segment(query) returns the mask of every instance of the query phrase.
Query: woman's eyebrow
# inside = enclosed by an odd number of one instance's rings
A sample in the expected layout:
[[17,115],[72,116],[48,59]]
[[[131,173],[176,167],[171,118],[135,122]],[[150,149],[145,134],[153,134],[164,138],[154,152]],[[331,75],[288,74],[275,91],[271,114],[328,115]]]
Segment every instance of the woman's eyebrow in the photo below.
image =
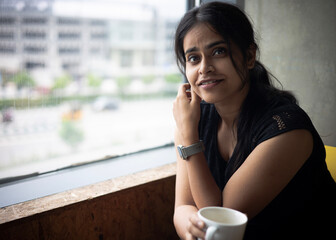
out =
[[207,49],[209,49],[215,46],[222,44],[227,44],[227,42],[223,40],[218,40],[220,41],[216,41],[207,45],[206,48]]
[[[205,46],[207,47],[204,48],[209,49],[215,46],[222,44],[227,44],[227,42],[223,40],[218,40],[220,41],[216,41]],[[191,47],[193,48],[188,48],[190,49],[186,50],[185,55],[186,55],[191,52],[194,52],[199,50],[199,48],[195,47]]]
[[188,48],[190,49],[186,50],[185,55],[186,55],[191,52],[194,52],[198,50],[199,49],[195,47],[191,47],[193,48]]

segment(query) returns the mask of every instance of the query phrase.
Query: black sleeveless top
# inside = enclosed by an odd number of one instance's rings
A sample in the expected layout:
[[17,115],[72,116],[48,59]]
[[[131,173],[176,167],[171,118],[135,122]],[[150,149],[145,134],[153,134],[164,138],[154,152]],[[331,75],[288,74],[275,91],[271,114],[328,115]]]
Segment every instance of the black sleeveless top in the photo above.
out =
[[[248,221],[244,239],[310,239],[315,236],[319,239],[329,239],[335,236],[333,228],[336,227],[336,185],[327,168],[325,160],[325,150],[324,145],[320,137],[307,114],[301,108],[295,104],[288,102],[267,110],[253,126],[251,136],[245,136],[251,139],[248,147],[252,152],[255,147],[262,142],[275,136],[296,129],[306,129],[312,133],[314,144],[311,155],[294,177],[275,199],[268,204],[258,215]],[[235,159],[237,156],[236,148],[231,157],[227,162],[223,160],[218,149],[217,134],[220,117],[215,108],[214,105],[203,102],[201,104],[201,117],[199,127],[200,139],[205,143],[205,155],[210,170],[219,188],[223,190],[227,182],[234,173]],[[332,232],[332,236],[328,235],[328,231]]]

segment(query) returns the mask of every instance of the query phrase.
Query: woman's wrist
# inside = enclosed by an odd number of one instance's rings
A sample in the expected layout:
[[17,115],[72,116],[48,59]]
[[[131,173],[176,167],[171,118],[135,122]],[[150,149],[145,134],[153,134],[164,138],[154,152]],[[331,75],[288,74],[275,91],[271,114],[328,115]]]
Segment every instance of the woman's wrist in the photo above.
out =
[[198,142],[199,142],[199,137],[198,133],[196,134],[192,134],[185,136],[183,136],[182,141],[182,145],[185,146],[189,146]]

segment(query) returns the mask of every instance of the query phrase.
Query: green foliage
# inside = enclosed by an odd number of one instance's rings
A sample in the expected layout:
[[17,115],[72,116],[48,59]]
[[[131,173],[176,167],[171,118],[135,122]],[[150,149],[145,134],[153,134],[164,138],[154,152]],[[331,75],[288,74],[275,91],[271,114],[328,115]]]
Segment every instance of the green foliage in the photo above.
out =
[[182,75],[177,73],[173,73],[175,74],[168,74],[164,76],[165,81],[168,83],[182,83],[183,81]]
[[26,98],[4,99],[0,99],[0,110],[11,107],[13,107],[17,109],[26,109],[28,105],[30,107],[28,108],[48,107],[52,106],[56,106],[65,102],[74,101],[78,101],[84,104],[94,101],[99,95],[81,96],[74,95],[70,96],[60,97],[49,95],[51,96],[46,96],[39,98],[28,99]]
[[131,77],[129,76],[121,76],[116,79],[117,85],[118,87],[122,89],[130,84],[131,80]]
[[97,88],[101,85],[102,81],[103,80],[99,77],[94,75],[95,74],[89,73],[87,76],[88,86],[92,87]]
[[52,88],[55,89],[63,89],[65,88],[71,83],[72,79],[70,75],[66,74],[56,78],[54,82],[54,84]]
[[125,96],[125,89],[131,82],[131,77],[129,76],[121,76],[116,79],[116,82],[119,89],[119,96],[121,97]]
[[62,124],[61,128],[59,133],[62,139],[69,145],[73,148],[76,148],[84,139],[84,134],[82,130],[78,127],[74,121],[63,121]]
[[143,83],[147,84],[151,84],[155,79],[155,76],[153,75],[147,75],[142,78]]
[[10,81],[14,82],[19,89],[23,88],[24,87],[34,87],[35,85],[35,81],[33,79],[27,72],[23,71],[16,74],[12,77]]

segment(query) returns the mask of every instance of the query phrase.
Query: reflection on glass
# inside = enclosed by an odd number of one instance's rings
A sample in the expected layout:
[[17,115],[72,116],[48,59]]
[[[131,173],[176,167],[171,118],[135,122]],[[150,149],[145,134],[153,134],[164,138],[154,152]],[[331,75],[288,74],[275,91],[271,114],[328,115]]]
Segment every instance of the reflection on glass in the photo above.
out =
[[182,78],[175,65],[172,48],[174,31],[177,22],[185,10],[185,2],[176,0],[157,1],[151,0],[128,0],[124,1],[102,0],[51,0],[45,1],[0,0],[0,166],[0,179],[12,176],[47,171],[82,162],[92,161],[162,145],[172,142],[173,124],[171,113],[171,104]]

